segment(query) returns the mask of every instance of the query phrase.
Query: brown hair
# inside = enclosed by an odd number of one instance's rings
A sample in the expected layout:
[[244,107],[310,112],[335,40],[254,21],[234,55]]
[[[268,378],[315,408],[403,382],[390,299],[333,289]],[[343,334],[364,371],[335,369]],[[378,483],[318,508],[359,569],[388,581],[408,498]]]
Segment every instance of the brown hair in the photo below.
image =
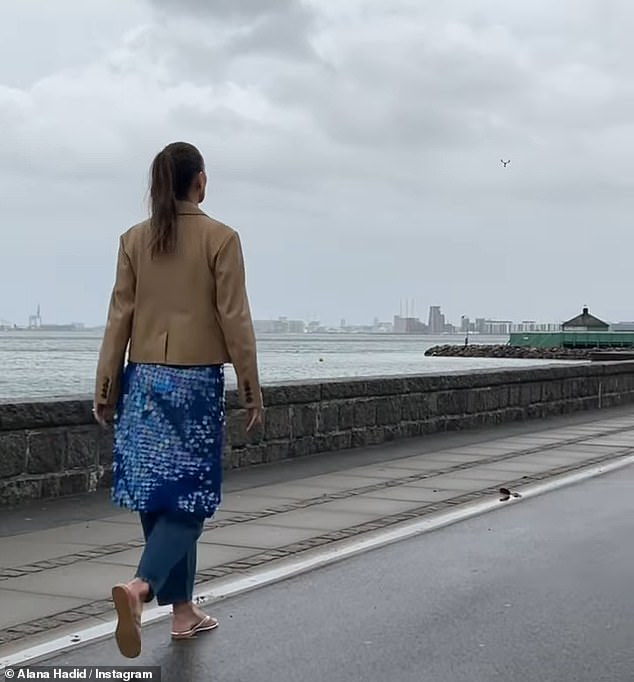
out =
[[176,243],[177,200],[186,200],[195,177],[199,172],[204,171],[204,160],[197,148],[186,142],[175,142],[165,147],[155,158],[152,163],[150,192],[151,204],[151,250],[153,256],[171,251]]

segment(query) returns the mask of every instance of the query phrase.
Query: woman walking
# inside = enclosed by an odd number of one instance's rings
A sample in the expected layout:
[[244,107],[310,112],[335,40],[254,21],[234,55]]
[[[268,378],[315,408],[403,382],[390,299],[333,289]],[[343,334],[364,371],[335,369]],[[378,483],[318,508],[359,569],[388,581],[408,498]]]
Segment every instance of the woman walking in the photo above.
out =
[[246,289],[243,257],[239,236],[234,230],[207,216],[198,206],[204,200],[207,180],[202,154],[190,144],[179,142],[168,145],[154,159],[151,170],[151,218],[125,232],[120,238],[115,280],[97,369],[94,416],[102,426],[114,419],[112,499],[117,504],[139,513],[146,544],[134,580],[111,588],[118,619],[115,637],[122,655],[134,659],[141,652],[141,615],[144,604],[156,599],[159,605],[173,605],[172,639],[183,639],[218,626],[217,620],[201,612],[192,601],[196,564],[196,547],[206,519],[213,516],[221,500],[222,457],[224,426],[224,363],[234,364],[240,396],[248,414],[247,431],[262,423],[262,402],[256,355],[256,344]]

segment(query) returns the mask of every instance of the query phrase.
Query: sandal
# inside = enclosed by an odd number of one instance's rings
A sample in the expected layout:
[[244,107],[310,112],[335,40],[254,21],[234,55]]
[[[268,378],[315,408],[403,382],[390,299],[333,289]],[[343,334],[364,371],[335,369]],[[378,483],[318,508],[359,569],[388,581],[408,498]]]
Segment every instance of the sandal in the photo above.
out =
[[195,636],[198,632],[209,631],[217,628],[219,624],[217,619],[207,615],[202,618],[203,619],[186,631],[176,632],[172,631],[171,635],[173,640],[189,639]]
[[112,589],[112,596],[114,604],[118,617],[118,621],[115,633],[116,642],[122,655],[128,658],[135,658],[139,656],[141,651],[141,619],[139,607],[127,585],[123,584],[117,584]]

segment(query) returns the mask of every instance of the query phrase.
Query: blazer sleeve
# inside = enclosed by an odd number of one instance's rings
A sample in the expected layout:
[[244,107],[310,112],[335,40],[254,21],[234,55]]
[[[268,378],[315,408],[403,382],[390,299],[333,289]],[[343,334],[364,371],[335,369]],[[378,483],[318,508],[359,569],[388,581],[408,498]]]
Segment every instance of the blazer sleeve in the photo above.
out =
[[95,393],[95,403],[114,406],[118,399],[125,356],[131,334],[134,311],[136,276],[129,257],[124,248],[123,237],[120,237],[115,280],[110,299],[106,328],[104,334],[97,367]]
[[233,231],[219,248],[215,261],[216,293],[216,304],[220,324],[237,377],[241,401],[245,407],[262,407],[263,403],[258,373],[256,342],[246,287],[246,280],[243,253],[239,236]]

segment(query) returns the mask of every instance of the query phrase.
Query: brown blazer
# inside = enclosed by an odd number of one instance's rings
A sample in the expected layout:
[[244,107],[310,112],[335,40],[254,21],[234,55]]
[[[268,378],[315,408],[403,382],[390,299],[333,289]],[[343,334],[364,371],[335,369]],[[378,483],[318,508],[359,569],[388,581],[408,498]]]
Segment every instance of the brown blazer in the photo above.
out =
[[119,396],[126,351],[130,362],[187,366],[232,363],[236,372],[240,396],[245,407],[262,407],[262,399],[258,373],[255,337],[246,289],[244,263],[240,239],[236,231],[209,217],[193,203],[178,201],[177,245],[173,254],[152,259],[149,250],[149,219],[123,233],[120,239],[115,282],[110,301],[107,322],[97,367],[95,403],[114,406]]

